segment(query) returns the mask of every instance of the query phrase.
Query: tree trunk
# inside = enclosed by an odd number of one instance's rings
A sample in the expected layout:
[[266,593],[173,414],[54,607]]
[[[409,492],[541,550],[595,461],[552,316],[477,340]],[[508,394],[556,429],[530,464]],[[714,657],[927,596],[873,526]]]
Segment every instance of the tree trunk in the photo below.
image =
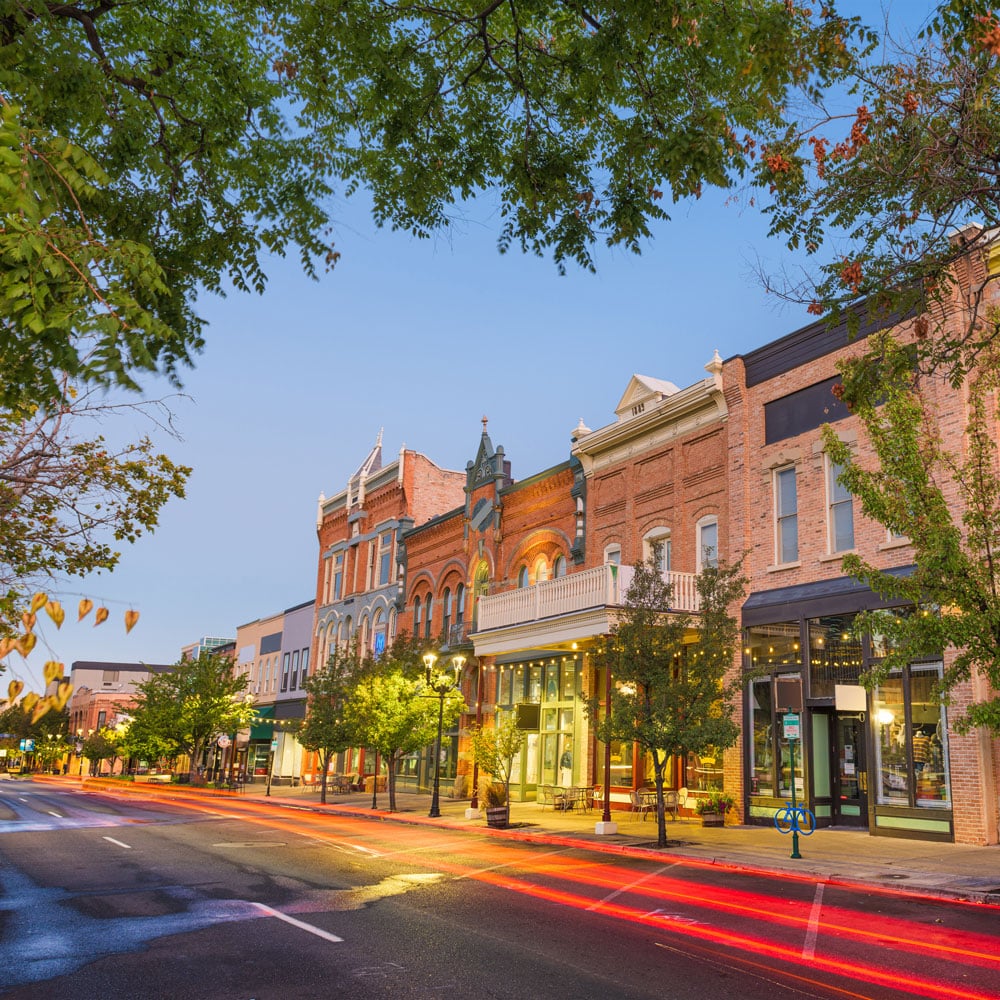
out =
[[396,758],[396,754],[394,753],[387,758],[387,786],[389,802],[389,811],[393,812],[397,811],[396,802],[395,764]]
[[320,803],[325,805],[327,802],[327,785],[329,762],[332,753],[328,751],[324,753],[322,751],[319,755],[322,773],[321,776]]
[[663,789],[665,765],[667,758],[665,754],[661,761],[659,751],[654,749],[653,753],[654,773],[657,803],[657,826],[658,836],[657,845],[662,848],[667,846],[667,839]]
[[374,810],[378,808],[377,801],[377,780],[380,764],[380,757],[378,751],[376,750],[373,771],[373,795],[371,808]]

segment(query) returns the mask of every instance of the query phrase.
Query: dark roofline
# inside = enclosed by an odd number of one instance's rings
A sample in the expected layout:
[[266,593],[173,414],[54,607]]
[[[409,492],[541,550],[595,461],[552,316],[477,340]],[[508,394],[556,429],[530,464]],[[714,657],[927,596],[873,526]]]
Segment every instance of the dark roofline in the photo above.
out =
[[109,661],[73,661],[70,666],[71,671],[75,669],[86,669],[115,670],[121,672],[163,672],[173,670],[177,665],[133,663],[125,663]]
[[285,609],[284,614],[288,614],[305,608],[315,604],[315,597],[295,606]]

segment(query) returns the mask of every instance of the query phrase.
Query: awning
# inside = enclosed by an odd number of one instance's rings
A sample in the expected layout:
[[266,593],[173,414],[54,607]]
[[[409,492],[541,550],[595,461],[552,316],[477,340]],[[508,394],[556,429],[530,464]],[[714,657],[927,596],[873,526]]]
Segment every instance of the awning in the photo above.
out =
[[257,716],[250,727],[249,739],[252,741],[257,740],[271,740],[273,737],[273,730],[274,704],[263,705],[257,708]]

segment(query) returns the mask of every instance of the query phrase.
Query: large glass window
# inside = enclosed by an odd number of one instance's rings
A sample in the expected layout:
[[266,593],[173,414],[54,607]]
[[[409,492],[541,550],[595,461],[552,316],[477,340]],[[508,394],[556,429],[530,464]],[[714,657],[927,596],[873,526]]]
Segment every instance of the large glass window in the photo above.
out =
[[750,695],[753,733],[750,749],[751,794],[774,797],[773,736],[773,718],[770,678],[752,681]]
[[704,754],[699,755],[692,753],[688,755],[684,783],[689,790],[704,791],[721,791],[723,787],[723,770],[721,753],[714,750],[706,750]]
[[717,567],[719,560],[719,543],[718,522],[713,519],[700,523],[697,528],[698,540],[698,563],[697,567],[699,571],[706,567]]
[[379,568],[378,585],[383,586],[390,582],[391,569],[392,533],[390,530],[381,534],[379,548]]
[[949,772],[947,754],[945,710],[933,690],[941,675],[941,664],[913,665],[901,673],[888,679],[876,689],[874,700],[874,716],[877,771],[878,775],[877,800],[880,804],[909,807],[948,808],[951,803]]
[[835,696],[835,684],[857,684],[864,665],[862,641],[852,632],[854,613],[810,619],[807,624],[809,641],[810,685],[810,696],[816,698]]
[[795,621],[756,626],[747,629],[745,653],[750,659],[750,665],[755,669],[770,669],[802,665],[802,658],[799,623]]
[[830,461],[828,469],[829,523],[831,552],[839,552],[854,549],[853,499],[849,491],[837,479],[843,471],[843,467]]
[[776,531],[776,560],[778,564],[796,562],[799,556],[798,547],[797,495],[796,470],[794,466],[776,471],[774,475]]

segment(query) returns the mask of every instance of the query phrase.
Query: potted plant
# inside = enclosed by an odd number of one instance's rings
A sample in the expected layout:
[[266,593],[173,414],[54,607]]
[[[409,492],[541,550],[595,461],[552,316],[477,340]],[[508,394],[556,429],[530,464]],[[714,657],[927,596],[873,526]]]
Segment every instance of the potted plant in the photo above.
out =
[[[482,784],[480,794],[489,825],[505,827],[509,824],[509,788],[514,759],[522,748],[523,734],[511,718],[493,728],[475,727],[470,732],[473,757],[480,768],[494,780]],[[491,802],[499,797],[499,802],[491,806]]]
[[707,796],[698,799],[695,807],[697,814],[702,817],[702,825],[706,827],[713,826],[724,826],[726,813],[735,806],[735,799],[727,793],[721,792],[712,792]]
[[499,828],[506,828],[509,816],[506,789],[502,782],[492,781],[485,781],[481,784],[479,796],[485,810],[488,826]]

